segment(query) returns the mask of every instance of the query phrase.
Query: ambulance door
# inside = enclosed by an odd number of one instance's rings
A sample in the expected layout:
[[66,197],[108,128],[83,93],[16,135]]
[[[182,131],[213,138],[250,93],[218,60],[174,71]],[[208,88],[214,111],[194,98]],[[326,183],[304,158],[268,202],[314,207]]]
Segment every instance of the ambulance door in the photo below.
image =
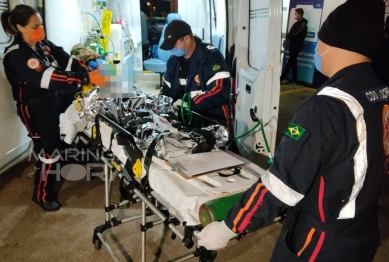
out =
[[203,42],[207,43],[211,43],[215,28],[216,5],[215,0],[196,0],[186,1],[182,0],[178,2],[178,12],[183,20],[187,22],[191,27],[193,33],[200,38]]
[[260,125],[251,133],[237,141],[238,147],[243,156],[264,168],[268,167],[269,155],[266,144],[269,148],[272,155],[274,153],[279,107],[280,85],[279,81],[281,66],[280,60],[281,38],[282,0],[243,0],[239,1],[230,1],[228,10],[230,38],[235,44],[236,68],[236,103],[235,107],[236,113],[234,129],[235,137],[241,136],[256,126],[258,120],[263,120],[265,139],[262,134]]

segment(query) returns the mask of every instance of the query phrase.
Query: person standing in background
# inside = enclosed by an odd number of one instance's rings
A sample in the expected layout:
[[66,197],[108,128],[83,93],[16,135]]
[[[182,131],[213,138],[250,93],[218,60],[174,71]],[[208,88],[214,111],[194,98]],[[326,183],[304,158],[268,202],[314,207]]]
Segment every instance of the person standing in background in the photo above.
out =
[[308,21],[303,16],[305,11],[301,8],[295,8],[295,18],[297,21],[295,22],[287,35],[287,39],[290,39],[289,46],[289,58],[284,70],[280,78],[281,83],[286,77],[292,68],[292,81],[288,84],[297,84],[297,58],[299,54],[303,47],[304,41],[307,34],[307,27]]

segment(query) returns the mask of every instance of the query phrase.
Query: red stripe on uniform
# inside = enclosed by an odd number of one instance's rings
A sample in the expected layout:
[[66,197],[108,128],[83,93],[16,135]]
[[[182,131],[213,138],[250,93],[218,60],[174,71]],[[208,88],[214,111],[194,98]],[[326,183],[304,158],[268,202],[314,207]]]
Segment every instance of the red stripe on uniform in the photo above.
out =
[[39,180],[37,192],[37,199],[40,203],[40,194],[41,190],[42,178],[42,172],[44,168],[43,168],[45,165],[46,164],[42,162],[42,164],[40,168]]
[[[43,187],[43,194],[42,201],[45,202],[47,201],[45,199],[46,195],[46,188],[48,180],[48,175],[51,169],[51,165],[53,164],[49,164],[48,170],[47,171],[45,175],[45,183]],[[47,159],[50,159],[50,155],[47,154],[46,157],[47,155]]]
[[324,179],[321,175],[320,182],[319,192],[318,199],[318,204],[320,216],[321,222],[325,222],[325,216],[323,206],[324,188]]
[[321,232],[318,243],[317,244],[312,255],[309,260],[309,262],[314,262],[324,242],[325,234],[325,232]]
[[33,135],[31,131],[27,122],[26,117],[23,111],[23,104],[20,105],[20,110],[22,114],[24,121],[24,123],[29,132],[32,137]]
[[[318,205],[320,217],[321,222],[325,223],[325,215],[323,205],[324,192],[325,186],[325,182],[323,176],[320,177],[320,182],[318,200]],[[321,232],[320,235],[318,242],[309,260],[309,262],[314,262],[324,242],[325,236],[325,232]]]
[[75,78],[68,78],[68,81],[77,82],[81,82],[79,79]]
[[59,82],[67,82],[67,79],[63,79],[54,77],[51,77],[51,81],[52,80]]
[[198,100],[195,101],[195,104],[198,104],[199,103],[204,99],[217,94],[221,91],[222,91],[223,83],[224,79],[223,78],[221,79],[216,80],[216,85],[215,85],[218,89],[215,91],[213,92],[211,91],[215,89],[215,87],[207,94],[200,96]]
[[261,194],[256,203],[254,207],[250,211],[243,219],[242,223],[241,224],[238,228],[238,232],[243,232],[247,226],[250,222],[252,217],[256,211],[260,208],[263,203],[263,200],[265,195],[268,191],[268,189],[266,188],[264,188],[261,193]]
[[53,74],[51,75],[59,78],[65,78],[66,80],[67,77],[63,75],[55,74]]
[[26,108],[26,113],[28,118],[30,118],[30,115],[28,109],[28,105],[26,105],[25,110]]
[[77,59],[77,60],[82,67],[88,72],[91,70],[85,65],[84,61],[80,60]]
[[[217,79],[215,85],[209,92],[209,93],[214,92],[218,87],[218,81]],[[203,96],[204,95],[198,94],[200,95],[195,96],[193,99],[193,100],[195,103],[197,99]]]
[[245,211],[247,211],[251,205],[260,189],[260,188],[264,186],[263,183],[258,183],[255,188],[253,193],[251,194],[249,199],[246,203],[244,207],[240,209],[236,217],[233,222],[233,227],[232,231],[236,233],[236,227],[238,222],[239,222]]
[[[229,115],[228,106],[224,105],[222,107],[226,120],[227,126],[228,131],[232,131],[230,129],[230,123],[229,118],[230,120]],[[231,133],[230,136],[232,135]]]
[[221,87],[220,89],[218,89],[214,92],[203,95],[198,98],[195,102],[195,104],[199,104],[200,102],[206,98],[210,97],[217,94],[221,91],[222,91]]
[[62,79],[54,77],[51,77],[51,81],[52,80],[59,82],[66,82],[71,84],[75,82],[78,83],[82,82],[81,81],[75,78]]

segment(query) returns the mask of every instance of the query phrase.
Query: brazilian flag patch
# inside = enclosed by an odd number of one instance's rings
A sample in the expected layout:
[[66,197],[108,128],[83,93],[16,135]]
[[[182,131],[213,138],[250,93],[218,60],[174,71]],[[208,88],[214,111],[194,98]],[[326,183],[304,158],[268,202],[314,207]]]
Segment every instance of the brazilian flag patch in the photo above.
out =
[[301,136],[302,136],[305,131],[305,129],[293,123],[290,123],[290,124],[287,128],[285,132],[286,135],[296,140],[299,140]]
[[212,71],[214,71],[214,72],[219,70],[221,67],[219,64],[215,64],[214,66],[213,64]]

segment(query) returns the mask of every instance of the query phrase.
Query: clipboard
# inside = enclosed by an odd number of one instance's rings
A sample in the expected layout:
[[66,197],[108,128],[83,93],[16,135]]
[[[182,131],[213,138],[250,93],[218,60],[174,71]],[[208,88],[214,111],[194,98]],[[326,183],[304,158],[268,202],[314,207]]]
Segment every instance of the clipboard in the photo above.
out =
[[219,150],[220,151],[215,151],[182,156],[172,157],[168,159],[172,166],[174,171],[183,173],[189,178],[198,175],[211,172],[213,171],[227,169],[233,167],[244,165],[246,163],[241,160],[223,151]]

